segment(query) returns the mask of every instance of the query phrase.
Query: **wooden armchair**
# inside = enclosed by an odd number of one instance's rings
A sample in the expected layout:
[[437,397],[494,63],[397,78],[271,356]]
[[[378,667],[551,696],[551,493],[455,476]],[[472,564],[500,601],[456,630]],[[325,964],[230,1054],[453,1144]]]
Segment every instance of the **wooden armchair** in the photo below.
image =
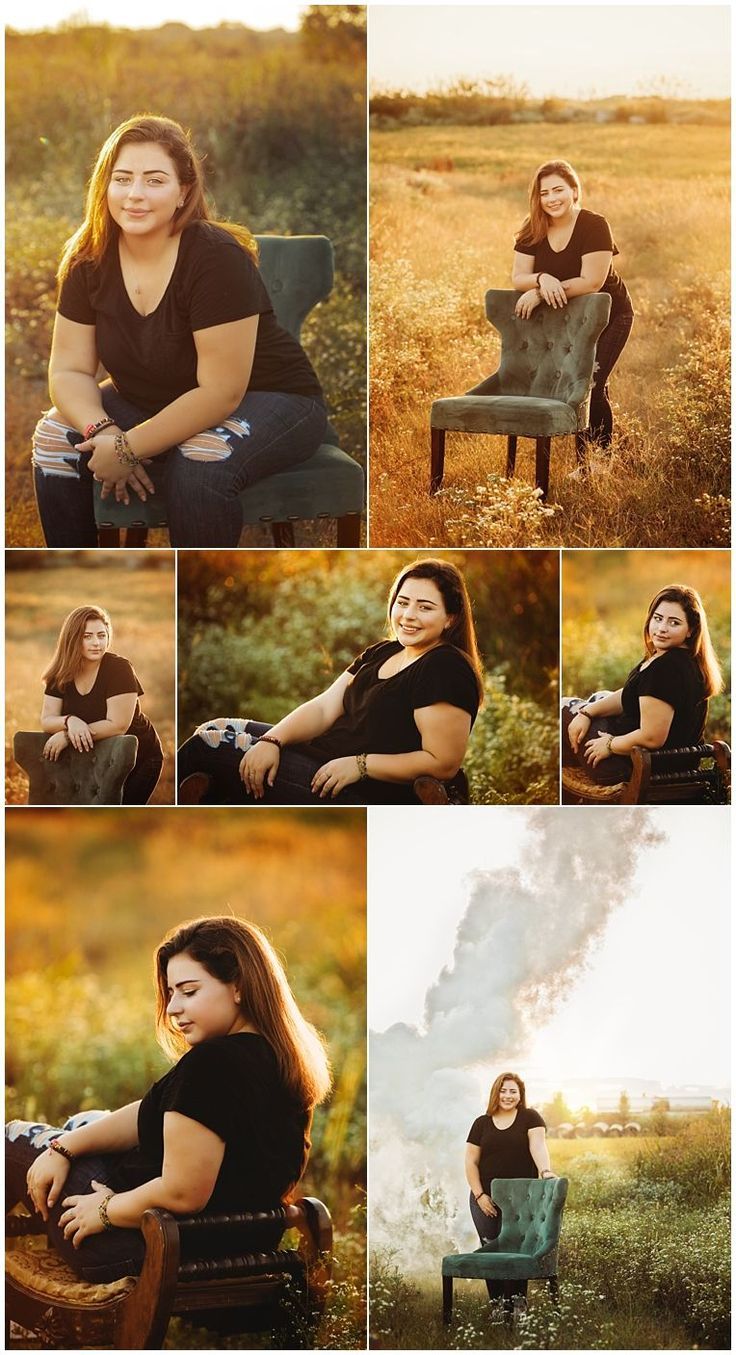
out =
[[[147,1210],[141,1223],[147,1249],[141,1273],[104,1285],[81,1281],[47,1244],[42,1221],[23,1213],[6,1215],[6,1321],[34,1334],[44,1348],[68,1349],[103,1348],[137,1350],[162,1348],[171,1315],[177,1314],[215,1326],[223,1314],[237,1330],[265,1330],[298,1318],[297,1342],[304,1343],[305,1324],[322,1309],[331,1268],[332,1224],[327,1207],[315,1198],[306,1198],[271,1211],[227,1215],[200,1214],[180,1219],[161,1209]],[[269,1246],[279,1225],[299,1231],[299,1247],[253,1251],[253,1231],[265,1233]],[[7,1334],[6,1349],[29,1347]]]
[[413,790],[416,797],[419,802],[427,805],[470,804],[470,791],[466,773],[461,769],[451,780],[444,782],[428,775],[424,775],[416,778],[413,784]]
[[629,780],[612,785],[598,785],[584,768],[574,764],[562,765],[562,800],[564,804],[688,804],[726,804],[730,802],[731,753],[728,745],[720,740],[685,748],[650,750],[636,747],[631,751],[632,774]]

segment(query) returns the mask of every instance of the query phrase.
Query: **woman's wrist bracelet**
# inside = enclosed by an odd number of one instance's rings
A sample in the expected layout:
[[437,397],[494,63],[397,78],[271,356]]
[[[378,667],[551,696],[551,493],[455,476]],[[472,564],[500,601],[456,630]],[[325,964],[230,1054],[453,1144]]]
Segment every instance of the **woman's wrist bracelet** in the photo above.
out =
[[258,742],[266,742],[275,745],[281,752],[283,749],[283,743],[276,737],[265,733],[264,735],[258,736]]
[[115,420],[106,416],[96,422],[86,425],[83,431],[86,439],[90,439],[96,434],[110,427],[114,426]]
[[103,1198],[98,1209],[99,1217],[105,1231],[113,1230],[114,1226],[108,1215],[108,1204],[110,1200],[115,1192],[111,1192]]
[[540,1174],[540,1179],[546,1179],[555,1176],[551,1169],[544,1169]]
[[139,464],[139,458],[132,449],[125,433],[121,431],[116,434],[114,440],[114,448],[116,457],[123,465],[136,466]]
[[367,764],[367,754],[363,753],[356,754],[356,761],[359,773],[360,780],[367,779],[368,775]]
[[606,747],[609,754],[613,752],[612,747],[612,743],[615,736],[612,734],[608,734],[603,737],[607,740]]
[[59,1154],[70,1162],[75,1162],[75,1155],[63,1145],[62,1145],[58,1139],[52,1139],[48,1144],[49,1149]]

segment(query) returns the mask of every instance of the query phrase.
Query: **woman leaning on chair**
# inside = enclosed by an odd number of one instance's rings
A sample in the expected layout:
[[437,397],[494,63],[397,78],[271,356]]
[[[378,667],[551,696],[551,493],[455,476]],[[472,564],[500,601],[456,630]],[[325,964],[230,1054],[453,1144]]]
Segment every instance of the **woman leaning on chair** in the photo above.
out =
[[159,778],[163,764],[163,751],[156,729],[139,706],[143,688],[129,660],[109,650],[113,634],[110,616],[104,608],[87,605],[74,609],[63,622],[52,661],[44,675],[45,689],[40,726],[49,736],[41,756],[53,762],[62,759],[70,746],[83,754],[92,752],[96,743],[117,735],[134,734],[138,741],[136,760],[123,789],[123,804],[148,804]]
[[400,571],[390,588],[388,604],[389,638],[366,648],[326,690],[303,704],[273,726],[242,718],[223,717],[203,723],[178,751],[178,782],[187,792],[195,777],[204,803],[239,803],[251,798],[268,803],[304,804],[326,799],[347,803],[416,803],[412,783],[423,775],[449,781],[459,771],[483,693],[480,663],[469,597],[462,575],[453,564],[425,558]]
[[578,762],[600,784],[613,784],[631,775],[630,751],[637,746],[653,749],[695,746],[703,739],[709,699],[723,688],[720,668],[711,642],[704,605],[696,589],[677,583],[660,590],[649,605],[643,629],[644,656],[630,672],[621,690],[599,693],[587,700],[569,696],[563,703],[563,760]]
[[[61,1128],[15,1120],[6,1127],[7,1208],[20,1200],[43,1217],[53,1247],[81,1278],[102,1283],[140,1272],[145,1251],[140,1222],[144,1211],[158,1207],[182,1216],[208,1209],[222,1214],[275,1209],[286,1200],[303,1173],[309,1153],[312,1113],[330,1089],[329,1067],[321,1039],[299,1010],[277,955],[263,933],[252,924],[228,916],[200,918],[172,929],[155,953],[156,1023],[158,1041],[175,1066],[138,1100],[110,1114],[82,1111]],[[276,1222],[273,1240],[257,1246],[276,1246],[283,1227]]]
[[[96,546],[93,478],[102,482],[103,497],[111,493],[127,504],[131,493],[144,499],[165,484],[167,515],[172,546],[237,546],[242,524],[239,493],[251,483],[309,458],[321,446],[327,414],[319,382],[299,343],[278,324],[258,269],[256,242],[245,227],[214,221],[206,201],[200,162],[185,131],[169,118],[134,116],[112,133],[100,151],[89,185],[84,222],[66,244],[59,268],[59,295],[49,371],[52,408],[39,422],[32,442],[36,495],[47,546]],[[109,377],[98,386],[97,373],[101,362]]]
[[612,442],[613,418],[606,382],[628,339],[635,315],[626,285],[611,265],[618,250],[606,218],[582,207],[582,190],[579,176],[566,160],[554,160],[541,165],[535,172],[529,190],[529,213],[516,236],[512,280],[514,288],[522,293],[515,310],[520,319],[528,319],[539,305],[563,308],[570,298],[601,291],[610,294],[612,302],[609,322],[598,339],[590,407],[590,426],[582,438],[606,450]]

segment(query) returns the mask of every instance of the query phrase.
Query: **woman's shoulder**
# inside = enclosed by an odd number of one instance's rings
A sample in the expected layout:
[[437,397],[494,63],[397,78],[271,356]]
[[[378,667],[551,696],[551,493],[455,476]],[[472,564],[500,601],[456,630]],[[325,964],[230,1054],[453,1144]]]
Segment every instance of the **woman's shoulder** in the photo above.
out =
[[609,229],[609,223],[607,219],[603,214],[592,211],[586,208],[581,208],[579,214],[579,221],[582,226],[594,226],[602,224]]
[[109,650],[105,652],[101,661],[101,669],[111,673],[116,672],[134,672],[133,666],[130,660],[114,651]]
[[354,674],[360,668],[375,661],[382,661],[400,649],[399,641],[384,639],[366,647],[361,653],[357,655],[349,666],[348,671]]
[[546,1128],[546,1123],[540,1113],[534,1107],[525,1107],[521,1113],[524,1119],[524,1122],[527,1128],[541,1127]]
[[240,256],[252,268],[258,271],[256,261],[240,243],[231,232],[216,222],[205,220],[195,220],[186,227],[182,236],[182,241],[186,254],[193,257],[231,254],[235,251],[235,256]]

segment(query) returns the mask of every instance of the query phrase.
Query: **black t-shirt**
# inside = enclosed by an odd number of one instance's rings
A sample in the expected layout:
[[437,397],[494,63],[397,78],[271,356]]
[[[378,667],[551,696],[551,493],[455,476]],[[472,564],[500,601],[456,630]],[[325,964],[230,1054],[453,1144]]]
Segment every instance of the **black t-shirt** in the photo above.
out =
[[497,1128],[491,1115],[482,1115],[475,1120],[468,1135],[467,1142],[481,1148],[479,1172],[484,1191],[489,1192],[492,1179],[534,1178],[538,1177],[538,1169],[530,1153],[528,1133],[531,1128],[546,1127],[543,1118],[536,1110],[529,1108],[519,1108],[511,1125],[504,1130]]
[[[477,684],[471,665],[461,652],[452,645],[441,645],[429,651],[391,677],[380,679],[379,671],[388,658],[403,649],[398,641],[385,640],[368,648],[351,663],[347,671],[355,675],[344,696],[344,713],[327,732],[308,746],[323,760],[365,752],[395,754],[421,750],[421,736],[414,719],[414,710],[444,702],[467,711],[474,723],[479,704]],[[368,803],[414,803],[411,783],[395,784],[368,779],[362,783]]]
[[[72,680],[62,688],[46,685],[45,694],[62,700],[62,715],[75,715],[90,724],[107,719],[107,699],[117,695],[135,693],[139,696],[145,693],[131,664],[127,659],[108,650],[102,658],[94,685],[88,694],[81,694]],[[126,733],[135,735],[139,742],[137,762],[158,749],[159,741],[155,729],[136,701],[134,714]]]
[[[552,249],[547,237],[533,245],[515,243],[516,252],[533,257],[533,271],[547,273],[561,281],[581,276],[583,255],[608,250],[615,256],[619,253],[608,222],[602,215],[581,209],[577,215],[570,240],[565,248],[559,252]],[[605,282],[600,290],[609,294],[612,299],[611,317],[627,313],[633,314],[632,303],[624,282],[611,266]]]
[[625,733],[641,727],[639,697],[650,696],[666,703],[674,709],[674,715],[664,747],[675,748],[697,744],[702,739],[707,715],[707,700],[704,693],[704,682],[700,669],[691,654],[681,646],[666,651],[642,669],[638,664],[630,673],[622,690],[623,722],[628,726]]
[[272,1047],[263,1036],[244,1032],[206,1040],[190,1049],[164,1077],[155,1083],[141,1101],[138,1118],[140,1153],[152,1177],[161,1174],[164,1150],[164,1116],[167,1111],[177,1112],[211,1129],[225,1144],[225,1154],[207,1209],[226,1212],[275,1208],[303,1173],[309,1148],[309,1116],[284,1086]]
[[149,415],[157,412],[197,385],[197,355],[193,332],[258,314],[259,318],[254,360],[248,390],[303,394],[324,403],[320,384],[300,344],[277,322],[265,284],[253,259],[224,228],[197,220],[182,232],[177,259],[167,290],[153,313],[143,317],[136,311],[125,288],[120,264],[117,235],[98,268],[87,261],[73,266],[60,290],[58,313],[75,322],[95,326],[98,357],[121,395]]

